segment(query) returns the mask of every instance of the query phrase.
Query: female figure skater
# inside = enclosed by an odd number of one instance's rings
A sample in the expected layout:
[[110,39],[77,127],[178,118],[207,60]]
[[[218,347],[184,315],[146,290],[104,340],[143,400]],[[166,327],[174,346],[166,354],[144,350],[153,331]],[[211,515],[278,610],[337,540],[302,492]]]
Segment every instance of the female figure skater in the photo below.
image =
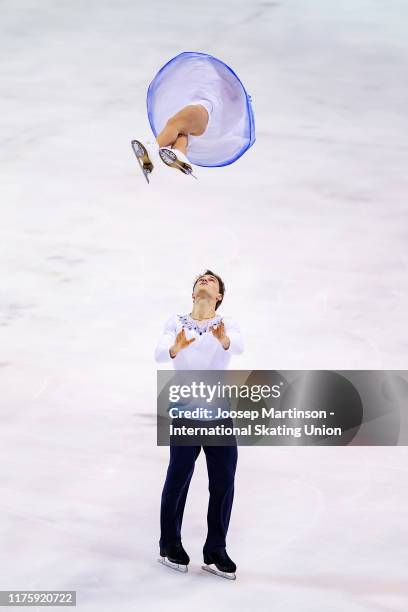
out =
[[179,170],[185,174],[193,175],[193,165],[208,167],[224,166],[233,163],[247,151],[255,141],[255,126],[251,100],[242,83],[233,70],[222,61],[208,54],[195,52],[183,52],[172,59],[161,68],[149,86],[147,94],[147,110],[149,122],[155,139],[133,140],[132,146],[147,182],[157,163],[162,163]]

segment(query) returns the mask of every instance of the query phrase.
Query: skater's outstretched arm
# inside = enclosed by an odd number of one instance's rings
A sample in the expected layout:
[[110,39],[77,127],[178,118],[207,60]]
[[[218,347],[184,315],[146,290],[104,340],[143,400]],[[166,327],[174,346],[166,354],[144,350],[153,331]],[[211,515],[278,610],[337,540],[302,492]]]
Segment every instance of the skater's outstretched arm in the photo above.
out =
[[174,343],[176,336],[176,328],[175,321],[173,317],[172,317],[166,322],[163,333],[155,350],[155,358],[157,362],[166,362],[171,360],[169,349]]
[[183,349],[187,348],[189,345],[195,341],[195,338],[187,339],[183,328],[177,335],[174,343],[170,347],[169,351],[171,358],[175,358],[178,353]]
[[211,331],[213,335],[221,344],[225,350],[228,350],[230,346],[230,339],[226,332],[224,323],[223,321],[218,325],[216,326],[211,328]]
[[218,329],[213,331],[213,333],[216,337],[220,336],[219,340],[220,340],[225,350],[229,350],[233,354],[241,354],[244,348],[242,335],[238,324],[234,321],[228,318],[226,318]]
[[188,339],[186,338],[184,328],[176,334],[176,328],[174,318],[170,318],[167,322],[165,326],[164,332],[156,348],[155,355],[156,362],[165,362],[175,358],[180,351],[181,350],[186,348],[195,341],[195,338]]

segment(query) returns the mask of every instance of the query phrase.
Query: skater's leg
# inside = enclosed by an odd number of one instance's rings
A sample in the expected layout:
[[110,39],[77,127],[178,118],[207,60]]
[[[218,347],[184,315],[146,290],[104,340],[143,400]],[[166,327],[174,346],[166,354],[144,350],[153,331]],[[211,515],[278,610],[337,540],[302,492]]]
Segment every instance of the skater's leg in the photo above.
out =
[[161,505],[160,520],[161,526],[160,547],[163,548],[170,544],[181,540],[181,528],[185,504],[189,486],[194,469],[195,461],[201,450],[201,446],[170,446],[170,460],[161,499]]
[[216,549],[225,548],[226,544],[226,539],[231,513],[234,494],[234,481],[237,462],[237,446],[205,446],[204,450],[206,457],[209,481],[209,492],[210,494],[207,517],[208,529],[207,539],[204,546],[204,552],[211,552]]
[[184,135],[179,135],[176,140],[172,146],[172,148],[182,152],[185,156],[187,152],[188,139],[188,136]]
[[186,137],[190,134],[196,136],[202,135],[206,130],[209,118],[208,112],[205,107],[200,104],[193,104],[185,107],[169,118],[163,130],[157,135],[157,141],[160,147],[168,147],[174,145],[180,135]]

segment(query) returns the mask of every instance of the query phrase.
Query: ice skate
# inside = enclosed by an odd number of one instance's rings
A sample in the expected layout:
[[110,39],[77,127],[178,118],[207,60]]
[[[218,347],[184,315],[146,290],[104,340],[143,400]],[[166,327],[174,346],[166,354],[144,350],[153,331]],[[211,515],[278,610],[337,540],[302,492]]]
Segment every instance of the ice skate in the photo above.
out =
[[188,564],[190,560],[188,555],[180,542],[160,549],[160,557],[157,561],[168,567],[177,571],[184,572],[188,572]]
[[217,576],[231,580],[236,580],[236,565],[229,557],[225,549],[223,550],[215,551],[212,553],[204,553],[204,562],[206,564],[202,566],[202,569]]
[[193,169],[189,162],[187,158],[182,152],[177,149],[170,149],[166,147],[160,147],[159,154],[161,159],[167,166],[175,168],[186,174],[193,176],[194,178],[198,178],[193,174]]
[[138,140],[132,140],[131,145],[139,165],[146,180],[149,184],[149,177],[152,172],[159,157],[158,153],[159,149],[157,142],[152,139],[146,139],[142,141]]

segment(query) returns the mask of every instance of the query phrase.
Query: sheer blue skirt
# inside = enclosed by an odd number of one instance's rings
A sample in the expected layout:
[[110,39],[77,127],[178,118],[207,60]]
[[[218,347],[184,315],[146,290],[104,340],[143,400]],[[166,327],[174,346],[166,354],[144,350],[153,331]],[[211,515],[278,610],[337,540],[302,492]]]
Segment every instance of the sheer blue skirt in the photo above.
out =
[[208,54],[196,52],[183,52],[166,63],[159,71],[150,84],[147,93],[147,111],[151,128],[155,136],[165,127],[167,120],[185,106],[200,103],[207,109],[209,120],[206,130],[202,136],[188,136],[187,156],[193,164],[209,167],[223,166],[233,163],[247,151],[255,141],[255,125],[251,99],[244,86],[236,74],[227,64]]

